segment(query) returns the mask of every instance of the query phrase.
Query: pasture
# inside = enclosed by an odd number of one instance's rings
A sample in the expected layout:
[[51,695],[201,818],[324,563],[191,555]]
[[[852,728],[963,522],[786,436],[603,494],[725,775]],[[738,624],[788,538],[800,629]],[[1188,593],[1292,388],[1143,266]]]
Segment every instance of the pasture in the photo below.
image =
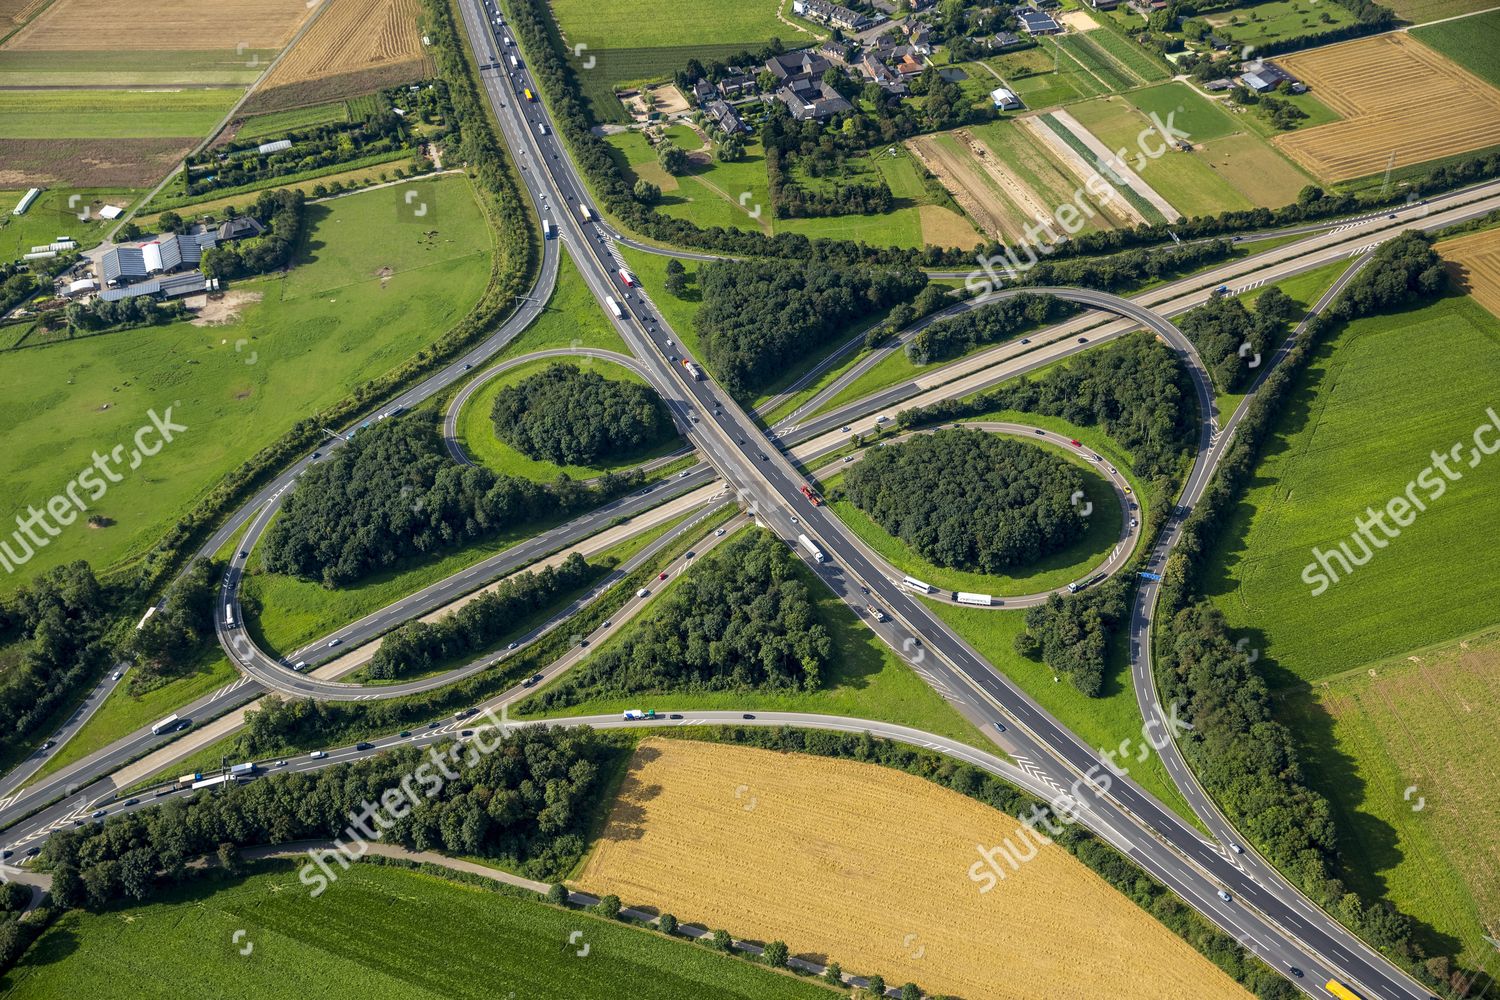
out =
[[1215,34],[1241,46],[1258,47],[1270,43],[1324,33],[1354,23],[1355,17],[1349,10],[1336,4],[1321,3],[1317,0],[1271,0],[1269,2],[1207,15],[1203,18],[1213,29]]
[[[403,997],[412,1000],[492,1000],[509,996],[540,1000],[603,1000],[617,996],[622,981],[642,1000],[692,1000],[710,994],[737,1000],[812,1000],[833,995],[822,987],[648,931],[542,903],[534,897],[478,887],[400,868],[361,864],[343,872],[322,896],[312,900],[297,879],[297,861],[257,863],[248,877],[226,883],[199,881],[169,892],[160,902],[121,907],[98,915],[73,910],[46,933],[0,984],[13,1000],[80,994],[162,1000],[183,996],[254,996],[268,1000],[301,1000],[315,983],[316,995],[333,1000]],[[590,945],[586,961],[565,945],[575,930]],[[241,929],[254,950],[245,955],[233,935]]]
[[[16,217],[12,211],[24,194],[24,189],[0,190],[0,260],[7,260],[28,252],[32,246],[50,242],[59,236],[70,236],[84,246],[93,246],[99,242],[110,225],[98,217],[97,212],[106,203],[126,208],[141,192],[127,189],[105,190],[72,190],[65,188],[49,188],[40,194],[25,214]],[[85,208],[90,212],[87,219],[79,219]]]
[[[1276,137],[1276,145],[1323,181],[1343,181],[1500,144],[1500,91],[1455,63],[1403,33],[1380,35],[1292,54],[1281,59],[1287,70],[1304,81],[1324,104],[1343,116],[1343,120]],[[1405,95],[1402,101],[1393,103],[1384,97],[1391,92]]]
[[227,88],[166,91],[88,90],[0,90],[0,139],[97,139],[179,137],[202,138],[212,131],[239,97],[239,91]]
[[1500,721],[1495,714],[1500,698],[1500,633],[1491,632],[1367,665],[1318,682],[1283,701],[1282,716],[1302,738],[1302,759],[1314,786],[1331,800],[1347,865],[1343,877],[1366,898],[1386,898],[1421,923],[1435,948],[1450,946],[1471,966],[1493,965],[1494,951],[1481,935],[1495,933],[1494,916],[1500,906],[1500,864],[1493,850],[1475,849],[1500,840],[1500,799],[1493,794],[1493,762],[1500,751]]
[[363,193],[308,209],[309,233],[290,274],[235,282],[230,290],[239,315],[216,327],[179,322],[0,354],[0,379],[7,387],[0,411],[14,446],[0,456],[0,510],[14,512],[56,494],[88,463],[93,449],[107,450],[150,421],[147,413],[173,407],[173,419],[188,426],[164,451],[111,488],[95,509],[113,523],[98,529],[76,523],[26,565],[26,576],[73,559],[88,559],[99,572],[137,556],[227,473],[303,419],[344,397],[353,387],[404,362],[465,314],[489,281],[491,244],[485,220],[465,178],[453,177],[426,184],[436,212],[426,227],[399,221],[400,188]]
[[583,888],[674,913],[678,918],[761,940],[784,939],[793,954],[825,956],[852,971],[882,974],[888,982],[916,981],[926,990],[999,1000],[1060,994],[1130,998],[1246,997],[1242,988],[1061,848],[1051,843],[986,893],[969,873],[985,866],[978,849],[1016,836],[1018,820],[948,789],[879,765],[684,740],[647,739],[639,746],[620,788],[609,820],[576,881]]
[[1500,9],[1489,12],[1416,29],[1411,35],[1493,86],[1500,87],[1500,62],[1494,54],[1500,50]]
[[[1366,663],[1448,640],[1493,624],[1493,588],[1482,570],[1494,536],[1476,528],[1500,518],[1500,462],[1491,459],[1469,466],[1475,428],[1487,422],[1485,410],[1500,379],[1500,321],[1466,296],[1451,294],[1420,309],[1357,320],[1322,347],[1296,389],[1258,468],[1253,487],[1237,509],[1206,570],[1206,588],[1232,626],[1273,663],[1267,678],[1277,689],[1332,676]],[[1313,549],[1339,551],[1341,541],[1358,556],[1361,547],[1351,542],[1356,518],[1398,496],[1432,463],[1431,454],[1459,447],[1455,480],[1394,538],[1371,529],[1382,544],[1360,565],[1313,597],[1316,579],[1303,579],[1308,565],[1318,569]],[[1417,487],[1418,497],[1431,497],[1429,488]]]
[[424,52],[419,22],[420,0],[324,0],[330,5],[263,81],[250,103],[258,110],[279,110],[356,96],[391,85],[432,76],[432,62]]
[[587,0],[554,0],[550,10],[569,49],[582,42],[591,50],[657,48],[682,48],[707,45],[734,45],[756,49],[776,36],[794,45],[798,32],[776,18],[781,3],[745,3],[740,0],[710,0],[673,7],[667,17],[661,8],[645,0],[617,0],[606,5]]

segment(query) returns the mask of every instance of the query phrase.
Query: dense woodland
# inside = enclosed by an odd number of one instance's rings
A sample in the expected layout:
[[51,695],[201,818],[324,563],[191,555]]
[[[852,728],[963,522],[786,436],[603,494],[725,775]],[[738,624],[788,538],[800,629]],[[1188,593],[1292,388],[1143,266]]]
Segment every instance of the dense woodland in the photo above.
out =
[[900,411],[897,423],[906,428],[998,411],[1015,410],[1059,417],[1081,426],[1097,426],[1134,455],[1134,471],[1151,480],[1174,477],[1196,434],[1196,411],[1191,380],[1171,350],[1144,332],[1083,353],[1037,378],[1023,378],[966,399],[946,400],[924,408]]
[[734,538],[692,567],[658,603],[652,614],[619,640],[571,671],[528,704],[537,711],[559,708],[589,700],[635,694],[660,694],[699,691],[734,691],[817,690],[833,654],[832,639],[819,619],[806,582],[799,574],[800,564],[779,539],[760,531],[748,531]]
[[201,559],[194,562],[166,591],[159,609],[128,634],[122,645],[121,654],[132,659],[136,667],[131,676],[131,691],[138,694],[180,674],[213,646],[215,638],[214,615],[223,563]]
[[108,665],[110,654],[105,634],[112,622],[106,595],[87,563],[79,561],[52,569],[21,586],[11,595],[0,597],[0,662],[9,661],[0,677],[0,731],[10,746],[41,735],[42,726],[76,691]]
[[549,485],[495,473],[483,467],[456,465],[443,455],[435,429],[423,420],[409,416],[388,419],[358,433],[351,442],[308,470],[288,497],[265,538],[264,566],[267,570],[320,581],[328,588],[348,583],[406,558],[438,552],[543,517],[592,507],[638,482],[638,476],[604,476],[597,486],[587,486],[561,475]]
[[916,295],[926,285],[926,275],[915,268],[839,268],[786,261],[721,261],[704,264],[698,273],[703,305],[693,320],[704,346],[705,360],[730,392],[740,396],[764,388],[810,352],[842,334],[859,321]]
[[366,669],[370,677],[380,680],[422,674],[456,659],[478,653],[515,633],[519,624],[597,576],[599,571],[575,551],[558,566],[521,573],[476,596],[457,610],[431,623],[420,620],[408,621],[385,636]]
[[1086,524],[1070,498],[1083,488],[1083,475],[1075,466],[1037,446],[984,432],[945,429],[871,451],[847,473],[839,492],[924,558],[939,565],[992,574],[1008,573],[1062,549],[1082,537]]
[[907,355],[915,364],[927,364],[961,356],[980,346],[1005,341],[1034,326],[1055,321],[1076,311],[1077,307],[1050,295],[1023,293],[933,323],[917,333],[907,345]]
[[497,395],[491,414],[497,437],[529,457],[561,464],[587,466],[651,448],[669,439],[676,433],[670,414],[654,389],[631,382],[608,379],[595,372],[559,363],[502,390]]
[[1271,287],[1261,294],[1252,313],[1239,299],[1226,296],[1213,298],[1182,316],[1177,322],[1179,328],[1195,346],[1216,388],[1221,392],[1238,392],[1249,386],[1271,360],[1287,322],[1297,314],[1297,304],[1277,287]]
[[1045,603],[1027,610],[1025,617],[1026,630],[1017,634],[1014,647],[1021,655],[1043,662],[1057,673],[1064,675],[1086,696],[1096,697],[1103,693],[1103,681],[1108,665],[1110,640],[1114,629],[1125,621],[1128,612],[1130,587],[1126,581],[1117,576],[1081,593],[1065,595],[1053,594]]
[[434,748],[452,778],[446,778],[426,749],[405,747],[316,771],[268,775],[252,782],[197,794],[191,802],[176,798],[155,807],[113,816],[103,823],[58,831],[47,841],[42,858],[53,870],[52,892],[59,906],[103,909],[126,900],[145,900],[160,888],[192,877],[194,861],[213,857],[234,870],[240,847],[339,836],[353,853],[361,850],[344,832],[364,803],[379,803],[383,791],[395,788],[425,765],[427,777],[408,782],[420,801],[400,819],[384,809],[378,814],[391,821],[379,839],[411,848],[490,858],[539,880],[561,878],[584,853],[590,806],[620,751],[589,729],[519,728],[500,737],[493,728],[479,735],[491,752],[480,753],[480,741],[441,744]]

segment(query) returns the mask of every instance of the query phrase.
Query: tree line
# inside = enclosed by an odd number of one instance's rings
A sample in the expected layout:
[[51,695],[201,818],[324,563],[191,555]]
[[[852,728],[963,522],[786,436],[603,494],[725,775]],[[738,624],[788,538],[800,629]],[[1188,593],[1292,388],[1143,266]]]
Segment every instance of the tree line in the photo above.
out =
[[723,547],[700,561],[659,601],[656,610],[624,636],[529,701],[522,711],[544,711],[592,700],[639,694],[673,694],[698,691],[810,691],[819,689],[834,654],[831,636],[820,620],[797,561],[784,544],[768,533],[750,530],[728,541]]
[[606,458],[619,457],[659,445],[676,434],[672,419],[660,397],[653,389],[631,382],[609,379],[571,364],[558,363],[498,392],[491,415],[497,436],[531,458],[572,465],[591,466]]
[[999,575],[1032,564],[1081,538],[1087,526],[1070,498],[1084,487],[1081,472],[1070,463],[1034,445],[981,431],[943,430],[870,451],[846,475],[836,494],[845,496],[891,534],[905,542],[923,558],[937,565]]
[[1104,679],[1108,666],[1110,643],[1115,628],[1125,621],[1129,608],[1129,585],[1118,576],[1080,593],[1066,595],[1052,594],[1045,603],[1028,609],[1024,618],[1025,630],[1016,635],[1013,646],[1021,656],[1043,662],[1057,673],[1066,676],[1080,692],[1089,697],[1098,697],[1102,692]]
[[[58,906],[103,910],[124,900],[143,900],[194,875],[196,862],[215,857],[232,870],[240,847],[309,839],[342,838],[365,803],[379,803],[383,792],[400,787],[404,777],[417,794],[414,806],[401,817],[382,809],[383,841],[410,848],[489,858],[538,879],[561,878],[585,851],[590,805],[622,751],[591,730],[530,726],[499,735],[492,729],[480,735],[494,750],[481,754],[476,742],[438,744],[431,756],[425,748],[399,747],[368,758],[313,771],[275,774],[110,817],[105,822],[55,832],[40,856],[53,875],[52,894]],[[431,779],[409,780],[425,764]],[[435,767],[432,756],[441,756],[446,773]]]
[[1287,323],[1297,312],[1297,304],[1278,287],[1272,286],[1261,294],[1252,313],[1240,299],[1225,295],[1216,297],[1184,314],[1177,322],[1179,329],[1193,343],[1219,392],[1236,392],[1251,383],[1258,374],[1260,365],[1269,363]]
[[370,678],[387,679],[427,672],[465,656],[477,654],[508,635],[514,634],[518,624],[597,576],[599,571],[574,551],[559,566],[521,573],[478,595],[458,609],[431,623],[419,620],[407,622],[383,637],[381,644],[366,668]]
[[1181,702],[1195,728],[1180,745],[1205,787],[1266,854],[1301,890],[1422,982],[1453,997],[1463,997],[1492,983],[1488,974],[1460,967],[1452,955],[1427,956],[1409,919],[1382,900],[1367,904],[1337,876],[1340,865],[1336,821],[1327,800],[1306,781],[1294,735],[1278,718],[1263,675],[1236,641],[1223,615],[1203,597],[1201,572],[1255,473],[1257,463],[1321,344],[1346,321],[1414,304],[1442,292],[1444,274],[1427,236],[1407,232],[1382,245],[1325,314],[1309,319],[1283,362],[1265,378],[1210,482],[1188,519],[1166,568],[1159,602],[1154,663],[1163,700]]
[[304,474],[286,499],[265,540],[264,566],[268,571],[317,580],[329,588],[346,584],[405,559],[452,548],[544,516],[590,508],[638,484],[639,474],[604,477],[592,487],[563,476],[546,485],[472,466],[458,466],[442,455],[435,429],[421,418],[389,418],[364,431]]
[[934,322],[917,333],[907,344],[906,351],[909,359],[916,364],[923,365],[964,355],[978,346],[1009,340],[1026,328],[1060,319],[1076,311],[1077,306],[1050,295],[1026,293],[1007,298]]
[[757,391],[785,373],[792,364],[859,321],[916,295],[928,282],[925,274],[914,268],[833,267],[790,261],[718,261],[704,264],[697,273],[703,303],[693,321],[703,343],[706,361],[728,390],[737,396]]
[[0,596],[0,648],[9,650],[12,663],[0,676],[0,730],[11,744],[19,744],[40,735],[39,729],[86,682],[99,675],[111,660],[108,632],[112,622],[107,595],[87,563],[78,561],[51,569],[21,586],[10,596]]

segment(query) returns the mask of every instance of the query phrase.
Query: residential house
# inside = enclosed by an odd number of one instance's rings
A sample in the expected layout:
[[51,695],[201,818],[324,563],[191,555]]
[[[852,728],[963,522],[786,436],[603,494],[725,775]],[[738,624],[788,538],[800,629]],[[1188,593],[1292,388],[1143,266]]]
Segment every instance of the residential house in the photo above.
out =
[[1009,31],[1000,31],[993,36],[985,43],[991,51],[999,51],[1015,47],[1024,44],[1024,40],[1019,36]]
[[788,84],[802,80],[820,79],[830,66],[827,60],[807,50],[800,50],[772,57],[766,61],[766,69],[773,74],[781,84]]
[[721,130],[728,134],[744,134],[750,132],[733,108],[722,100],[716,100],[709,103],[706,110],[708,114],[715,122]]
[[753,95],[757,89],[756,80],[752,75],[737,73],[722,78],[717,85],[718,94],[728,101],[747,95]]
[[693,86],[692,90],[694,101],[700,105],[705,105],[714,98],[717,93],[716,88],[708,80],[700,78]]
[[1029,7],[1017,7],[1015,13],[1023,30],[1033,36],[1058,34],[1062,32],[1062,26],[1051,16]]
[[866,16],[841,5],[824,0],[793,0],[792,8],[794,13],[807,19],[849,31],[860,31],[872,26],[874,22]]

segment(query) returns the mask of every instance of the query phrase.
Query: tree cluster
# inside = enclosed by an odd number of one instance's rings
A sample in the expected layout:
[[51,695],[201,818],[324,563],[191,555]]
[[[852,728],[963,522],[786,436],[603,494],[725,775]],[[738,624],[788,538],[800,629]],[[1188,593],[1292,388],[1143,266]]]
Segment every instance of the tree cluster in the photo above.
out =
[[568,465],[593,466],[603,459],[619,457],[656,446],[676,434],[672,420],[660,397],[651,388],[622,380],[612,380],[569,364],[558,363],[498,392],[491,414],[497,436],[529,457]]
[[201,559],[194,562],[168,589],[158,610],[131,632],[122,644],[122,653],[133,660],[137,670],[132,674],[132,691],[140,693],[177,674],[194,662],[215,638],[214,613],[217,601],[219,580],[224,566],[211,560]]
[[0,646],[11,648],[13,661],[0,678],[0,729],[10,741],[24,742],[70,697],[108,663],[109,653],[104,635],[111,622],[107,598],[87,562],[79,561],[53,568],[0,599]]
[[357,434],[354,440],[302,475],[266,536],[264,563],[266,570],[321,581],[326,588],[348,583],[408,557],[428,554],[482,538],[541,516],[592,507],[637,481],[629,477],[606,476],[593,488],[563,476],[545,485],[474,466],[458,466],[442,455],[434,427],[418,418],[391,418]]
[[221,244],[204,252],[200,267],[205,276],[225,278],[246,274],[263,274],[289,266],[298,246],[305,218],[305,196],[299,189],[279,189],[261,192],[246,212],[266,228],[260,236],[239,242]]
[[1117,577],[1076,594],[1050,596],[1046,603],[1029,609],[1025,616],[1026,631],[1017,634],[1015,644],[1018,653],[1032,659],[1039,659],[1056,672],[1066,676],[1080,692],[1089,697],[1099,697],[1108,663],[1109,645],[1115,628],[1125,621],[1129,608],[1129,587]]
[[1295,313],[1296,305],[1280,288],[1272,287],[1260,295],[1253,313],[1237,298],[1226,296],[1212,298],[1204,304],[1191,310],[1178,320],[1177,325],[1195,346],[1219,392],[1235,392],[1253,382],[1262,365],[1269,363],[1285,324]]
[[934,322],[917,333],[906,346],[907,356],[915,364],[927,364],[960,356],[982,345],[1008,340],[1029,327],[1055,321],[1077,310],[1077,306],[1051,296],[1027,293],[1001,300]]
[[[388,810],[381,840],[411,848],[491,858],[538,878],[559,877],[575,863],[585,849],[589,804],[618,751],[590,730],[533,726],[484,737],[499,746],[483,755],[474,742],[441,744],[435,749],[451,777],[446,777],[425,749],[402,747],[365,759],[316,771],[269,775],[251,782],[110,817],[105,823],[60,831],[48,839],[42,858],[53,867],[53,895],[60,906],[102,909],[123,899],[141,900],[192,876],[195,861],[221,853],[232,864],[237,847],[341,836],[365,803],[379,803],[383,791],[399,787],[406,777],[419,802],[398,819]],[[435,782],[409,779],[424,763]]]
[[1080,426],[1098,426],[1135,456],[1133,468],[1145,478],[1173,477],[1196,436],[1195,394],[1188,375],[1171,350],[1144,332],[1076,356],[1067,366],[1054,368],[1038,378],[1022,378],[964,400],[946,400],[921,409],[901,411],[897,420],[902,428],[1005,410],[1015,410],[1058,417]]
[[1408,230],[1388,241],[1375,251],[1370,262],[1354,276],[1331,311],[1334,316],[1346,319],[1403,308],[1436,295],[1447,287],[1447,273],[1433,248],[1431,238],[1420,232]]
[[1086,525],[1070,498],[1084,487],[1081,473],[1073,465],[1034,445],[983,432],[946,429],[872,451],[846,475],[840,491],[860,509],[926,559],[938,565],[998,575],[1028,565],[1071,544],[1083,535]]
[[146,294],[116,301],[108,301],[97,297],[86,302],[74,301],[67,305],[63,317],[67,326],[75,331],[97,332],[128,329],[167,323],[185,316],[186,311],[180,302],[163,303]]
[[731,394],[740,395],[758,390],[784,373],[793,362],[846,330],[849,325],[916,295],[928,282],[925,274],[914,268],[889,269],[866,267],[840,268],[788,261],[721,261],[704,264],[697,272],[703,304],[693,321],[702,339],[706,360]]
[[657,610],[616,643],[574,669],[531,703],[540,711],[600,698],[693,691],[810,691],[818,689],[833,655],[832,637],[818,618],[815,603],[798,571],[800,564],[777,538],[755,530],[738,536],[696,564],[659,603]]
[[575,551],[558,566],[520,574],[479,595],[458,610],[430,623],[418,620],[405,623],[387,635],[366,668],[370,678],[385,679],[424,673],[457,659],[480,652],[515,631],[518,624],[596,576],[597,570]]
[[0,265],[0,316],[8,313],[11,309],[36,295],[44,286],[30,270],[19,264]]
[[830,190],[811,190],[793,180],[783,168],[781,152],[771,149],[765,154],[771,198],[777,218],[825,217],[852,214],[880,214],[890,211],[894,204],[892,192],[883,180],[877,183],[833,181]]

